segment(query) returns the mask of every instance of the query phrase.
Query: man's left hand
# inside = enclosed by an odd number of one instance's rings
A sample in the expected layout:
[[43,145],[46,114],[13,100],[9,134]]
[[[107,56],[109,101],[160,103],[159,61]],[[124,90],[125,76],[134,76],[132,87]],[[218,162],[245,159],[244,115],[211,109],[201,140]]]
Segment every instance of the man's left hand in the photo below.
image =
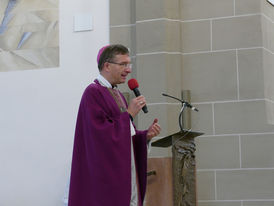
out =
[[158,119],[154,119],[154,121],[150,127],[148,129],[147,136],[147,140],[151,140],[152,138],[156,136],[160,133],[161,129],[160,125],[158,123]]

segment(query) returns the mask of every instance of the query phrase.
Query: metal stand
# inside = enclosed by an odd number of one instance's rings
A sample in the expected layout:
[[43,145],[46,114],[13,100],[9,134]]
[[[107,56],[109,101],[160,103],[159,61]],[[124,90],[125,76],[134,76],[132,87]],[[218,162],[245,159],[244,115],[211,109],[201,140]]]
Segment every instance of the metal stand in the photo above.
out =
[[186,105],[185,103],[182,103],[182,107],[180,111],[179,118],[179,122],[178,120],[179,124],[180,130],[183,131],[183,122],[182,124],[183,118],[182,117],[184,109],[185,109]]

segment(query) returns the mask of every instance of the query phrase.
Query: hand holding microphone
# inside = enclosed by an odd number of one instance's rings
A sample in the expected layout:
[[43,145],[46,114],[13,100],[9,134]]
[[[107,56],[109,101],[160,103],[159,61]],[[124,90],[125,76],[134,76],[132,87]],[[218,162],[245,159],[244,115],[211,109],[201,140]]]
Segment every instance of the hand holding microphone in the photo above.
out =
[[134,93],[137,98],[133,99],[130,105],[129,106],[128,110],[132,112],[134,114],[130,114],[134,117],[139,111],[142,107],[143,112],[146,113],[148,112],[145,99],[141,94],[138,88],[139,86],[139,85],[136,79],[131,79],[128,81],[128,85],[131,90],[133,90]]

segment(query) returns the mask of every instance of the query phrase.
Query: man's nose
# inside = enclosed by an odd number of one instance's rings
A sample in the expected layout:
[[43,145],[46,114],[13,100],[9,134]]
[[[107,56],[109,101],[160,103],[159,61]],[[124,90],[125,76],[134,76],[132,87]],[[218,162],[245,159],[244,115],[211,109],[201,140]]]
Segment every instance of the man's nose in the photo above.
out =
[[127,73],[131,73],[132,69],[129,67],[127,67],[126,70]]

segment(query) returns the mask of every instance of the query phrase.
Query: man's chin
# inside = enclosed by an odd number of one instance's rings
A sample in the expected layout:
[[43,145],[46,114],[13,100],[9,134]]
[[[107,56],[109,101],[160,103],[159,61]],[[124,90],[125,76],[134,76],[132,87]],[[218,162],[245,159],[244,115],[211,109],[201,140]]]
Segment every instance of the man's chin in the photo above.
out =
[[125,83],[127,78],[125,77],[123,78],[121,78],[121,83]]

